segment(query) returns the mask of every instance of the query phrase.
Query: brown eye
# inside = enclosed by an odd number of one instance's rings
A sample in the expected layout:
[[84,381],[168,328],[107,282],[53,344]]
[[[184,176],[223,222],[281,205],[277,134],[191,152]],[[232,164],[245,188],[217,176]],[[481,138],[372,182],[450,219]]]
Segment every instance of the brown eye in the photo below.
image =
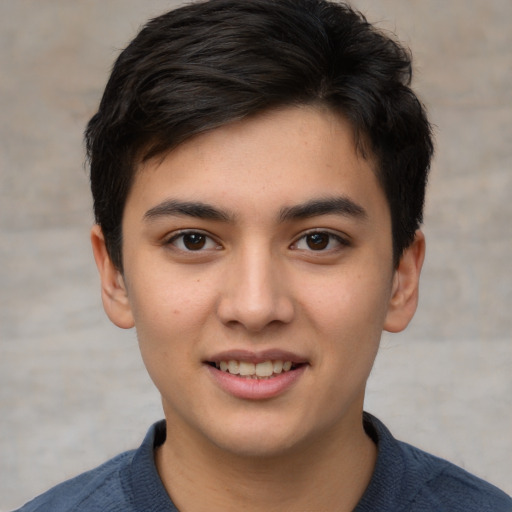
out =
[[293,249],[304,251],[323,252],[329,253],[336,250],[340,250],[351,245],[348,240],[340,235],[327,231],[313,231],[305,234],[295,242],[292,246]]
[[167,243],[182,251],[189,252],[196,252],[215,249],[219,249],[220,247],[211,237],[201,232],[193,231],[184,231],[173,236]]
[[326,248],[329,244],[331,236],[326,233],[314,233],[306,236],[306,243],[309,249],[314,250],[322,250]]
[[202,234],[198,233],[191,233],[183,235],[183,244],[186,249],[193,251],[203,249],[206,244],[206,236]]

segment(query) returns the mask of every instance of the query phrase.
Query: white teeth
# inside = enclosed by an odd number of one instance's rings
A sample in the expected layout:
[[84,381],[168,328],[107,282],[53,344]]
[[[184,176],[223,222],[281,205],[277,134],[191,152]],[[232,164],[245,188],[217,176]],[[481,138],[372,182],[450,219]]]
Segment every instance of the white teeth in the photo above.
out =
[[228,363],[228,369],[229,373],[234,374],[239,374],[239,365],[238,361],[232,360],[231,359]]
[[283,370],[283,361],[274,361],[273,364],[273,372],[277,374],[280,374]]
[[260,378],[267,378],[279,373],[290,371],[292,367],[292,362],[279,360],[273,361],[266,361],[255,364],[250,362],[233,360],[221,361],[215,365],[222,371],[235,375],[240,375],[245,377]]
[[255,364],[253,363],[249,363],[244,361],[240,361],[239,366],[239,371],[240,375],[245,376],[250,376],[255,374]]
[[265,362],[259,363],[255,365],[255,370],[256,376],[261,377],[268,377],[272,375],[273,373],[273,365],[272,361],[267,361]]

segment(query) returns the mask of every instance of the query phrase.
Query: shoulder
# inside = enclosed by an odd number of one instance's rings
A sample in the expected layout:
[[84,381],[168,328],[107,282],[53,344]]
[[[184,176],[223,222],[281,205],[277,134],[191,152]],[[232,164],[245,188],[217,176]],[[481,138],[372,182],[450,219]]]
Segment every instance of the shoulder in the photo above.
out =
[[20,508],[17,512],[130,512],[156,510],[160,512],[177,512],[159,478],[154,461],[154,448],[165,440],[166,430],[164,421],[160,421],[150,428],[138,449],[125,452],[94,469],[58,485]]
[[160,479],[154,461],[154,449],[165,440],[166,432],[165,420],[154,424],[148,431],[139,449],[125,452],[96,468],[80,475],[53,488],[25,505],[16,512],[135,512],[140,511],[177,512]]
[[456,512],[512,512],[512,499],[496,487],[453,464],[402,442],[398,442],[408,469],[408,473],[416,478],[415,494],[411,496],[413,506],[412,510],[434,510]]
[[447,461],[427,453],[406,443],[397,441],[383,424],[377,418],[365,413],[364,422],[367,433],[378,444],[378,458],[372,479],[356,511],[363,512],[376,510],[394,512],[512,512],[512,499],[497,488]]
[[130,499],[129,487],[125,483],[126,478],[123,474],[133,458],[135,451],[129,451],[121,454],[96,468],[64,482],[58,485],[21,507],[17,512],[69,512],[73,511],[88,512],[104,510],[130,512]]

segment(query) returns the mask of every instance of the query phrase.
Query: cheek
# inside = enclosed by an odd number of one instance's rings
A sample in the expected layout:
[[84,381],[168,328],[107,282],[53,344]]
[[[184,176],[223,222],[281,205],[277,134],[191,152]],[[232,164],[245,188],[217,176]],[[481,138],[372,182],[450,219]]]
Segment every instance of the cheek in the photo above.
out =
[[305,308],[305,313],[314,324],[322,350],[317,352],[318,362],[324,369],[326,375],[335,375],[338,386],[334,386],[338,392],[338,387],[357,388],[365,382],[373,364],[379,345],[387,310],[387,304],[389,296],[389,285],[374,274],[373,278],[363,273],[354,273],[351,277],[337,280],[333,278],[317,289],[314,299],[308,302],[309,309]]
[[188,380],[201,364],[196,354],[199,339],[201,339],[201,320],[204,315],[204,305],[199,294],[184,297],[182,288],[178,286],[164,286],[152,287],[147,283],[143,294],[138,294],[134,301],[134,315],[140,352],[149,375],[163,396],[172,395],[177,401],[181,401],[180,394],[186,395],[182,392],[181,383]]
[[390,284],[379,275],[370,276],[361,272],[346,275],[333,276],[322,284],[312,287],[307,300],[303,302],[309,310],[318,328],[324,328],[349,334],[350,332],[371,331],[381,332],[388,307],[390,292]]
[[198,337],[199,330],[204,324],[214,302],[212,291],[215,287],[204,284],[200,278],[187,280],[179,279],[179,273],[168,273],[164,275],[148,276],[129,290],[129,296],[141,349],[147,346],[157,347],[166,354],[180,347],[180,353],[183,353],[183,347],[192,348],[193,340]]

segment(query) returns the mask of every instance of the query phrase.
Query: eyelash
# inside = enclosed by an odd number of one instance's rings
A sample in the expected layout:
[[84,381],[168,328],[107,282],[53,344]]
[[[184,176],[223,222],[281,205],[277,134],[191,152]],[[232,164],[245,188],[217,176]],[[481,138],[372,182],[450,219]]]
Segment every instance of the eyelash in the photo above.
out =
[[[351,245],[348,240],[338,234],[323,230],[315,230],[302,234],[289,248],[303,251],[319,253],[332,251],[340,247],[329,247],[333,240],[341,247],[347,247]],[[222,247],[209,235],[200,231],[187,230],[176,233],[165,241],[165,245],[171,245],[184,252],[201,252],[205,250],[219,249]],[[308,237],[312,237],[316,235],[327,237],[326,245],[322,246],[325,241],[320,239],[317,247],[311,247],[308,243]],[[198,236],[198,246],[194,249],[186,246],[185,237]],[[303,240],[308,246],[307,248],[298,246]],[[176,243],[181,239],[181,244]],[[211,247],[204,247],[209,244]]]
[[[211,243],[216,247],[210,247],[207,249],[218,249],[222,247],[209,235],[201,231],[195,230],[185,230],[174,234],[169,238],[165,241],[164,245],[171,245],[175,247],[175,248],[184,252],[200,252],[205,249],[203,245],[195,249],[193,249],[186,247],[184,239],[188,236],[196,236],[201,237],[205,244]],[[185,246],[180,248],[176,242],[181,239],[181,244]]]
[[[322,253],[320,252],[329,252],[340,248],[341,247],[350,247],[350,242],[346,238],[338,234],[329,231],[323,230],[314,230],[303,234],[293,243],[291,247],[300,250]],[[298,247],[300,243],[303,239],[307,245],[307,238],[316,235],[322,235],[328,237],[327,244],[329,245],[333,240],[337,243],[339,247],[331,248],[322,247],[318,248],[312,248],[308,243],[308,248],[302,248]]]

